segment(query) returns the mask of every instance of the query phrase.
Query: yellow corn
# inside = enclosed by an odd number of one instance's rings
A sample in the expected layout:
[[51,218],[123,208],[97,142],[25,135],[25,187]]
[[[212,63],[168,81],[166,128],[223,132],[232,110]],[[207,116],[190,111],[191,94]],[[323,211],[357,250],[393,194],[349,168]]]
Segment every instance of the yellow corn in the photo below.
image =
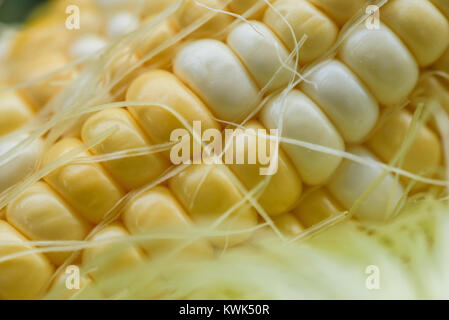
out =
[[[368,30],[362,23],[340,44],[334,57],[317,62],[336,44],[340,29],[366,2],[359,0],[271,0],[274,10],[261,0],[200,0],[204,6],[241,14],[252,8],[248,14],[249,24],[222,13],[215,14],[189,0],[171,16],[148,32],[127,63],[143,61],[143,65],[110,89],[112,100],[126,96],[127,108],[111,108],[91,114],[82,119],[78,131],[46,146],[40,138],[12,157],[6,157],[0,164],[0,194],[27,178],[32,172],[70,158],[38,181],[17,194],[0,211],[0,240],[18,240],[18,245],[0,246],[0,257],[34,248],[25,241],[52,241],[89,240],[89,245],[74,263],[86,268],[97,266],[83,277],[82,287],[88,289],[91,285],[118,274],[126,268],[139,266],[146,258],[155,259],[178,249],[183,256],[209,258],[214,256],[214,247],[223,248],[243,243],[250,238],[266,213],[283,234],[294,236],[311,226],[349,210],[360,221],[382,221],[391,217],[401,206],[407,179],[399,179],[381,167],[360,162],[392,162],[407,138],[412,122],[411,110],[403,109],[383,119],[394,108],[398,108],[410,98],[412,107],[435,100],[449,111],[448,90],[433,77],[424,78],[419,69],[431,65],[443,71],[448,70],[448,7],[445,1],[392,0],[380,10],[382,21],[379,30]],[[54,5],[48,17],[27,27],[13,44],[12,57],[17,56],[17,67],[12,68],[8,81],[15,84],[36,79],[66,65],[71,60],[95,53],[111,39],[122,36],[116,17],[135,3],[98,1],[104,13],[87,0],[76,2],[107,25],[106,29],[92,19],[87,19],[88,31],[70,33],[55,27],[63,21],[58,16],[64,6]],[[168,149],[136,155],[131,153],[170,143],[173,131],[189,127],[198,120],[203,130],[214,129],[221,132],[231,124],[240,124],[244,119],[243,129],[279,129],[282,140],[276,154],[270,149],[269,158],[277,157],[277,172],[272,176],[259,175],[265,164],[194,163],[159,185],[152,185],[173,167]],[[6,135],[32,121],[34,110],[44,109],[75,75],[83,71],[82,65],[55,74],[29,86],[0,94],[0,158],[30,135]],[[54,267],[62,264],[72,252],[71,251],[35,253],[0,262],[0,298],[39,298],[49,286]],[[394,165],[416,174],[434,177],[442,163],[441,139],[433,129],[420,123],[407,151]],[[260,147],[258,140],[269,147],[268,138],[240,132],[233,139],[237,151],[245,154]],[[136,24],[151,23],[160,12],[176,2],[156,2],[128,20]],[[193,31],[178,45],[162,49],[151,57],[151,53],[173,37],[184,32],[207,16],[211,18]],[[161,232],[194,231],[197,226],[206,234],[190,239],[168,239],[156,236]],[[280,92],[293,82],[296,70],[295,53],[299,54],[299,67],[306,79],[287,92]],[[53,43],[52,49],[33,56],[29,50],[39,42]],[[119,211],[120,219],[98,229],[92,229],[115,211]],[[106,131],[111,133],[88,151],[84,146]],[[119,293],[105,285],[97,297],[112,297]],[[53,282],[53,286],[63,283],[65,278],[60,273]],[[359,162],[346,159],[343,152],[350,152]],[[126,241],[130,237],[144,237],[133,243]],[[264,187],[248,197],[248,192],[260,186]],[[426,95],[410,95],[423,89]],[[215,160],[226,157],[215,153]],[[63,297],[74,297],[69,290]],[[198,132],[188,134],[195,140]],[[199,147],[194,140],[190,148]]]
[[[89,141],[108,128],[116,128],[115,132],[103,142],[92,149],[97,154],[111,153],[149,146],[149,142],[128,112],[122,109],[114,109],[100,112],[88,119],[83,126],[81,135],[84,141]],[[154,180],[168,168],[168,163],[160,154],[151,154],[144,156],[113,160],[104,163],[105,167],[124,188],[129,189],[133,189]]]
[[[91,227],[87,222],[76,214],[72,210],[48,185],[43,182],[39,182],[29,188],[12,202],[8,205],[6,216],[8,222],[30,239],[37,241],[44,240],[83,240],[89,232]],[[56,264],[62,264],[71,252],[57,252],[48,254],[51,261]]]
[[[124,211],[122,219],[127,229],[133,234],[147,234],[154,230],[161,231],[165,227],[167,232],[172,228],[178,227],[185,228],[192,225],[191,220],[182,207],[170,191],[165,187],[160,186],[146,192],[131,202],[130,206]],[[163,255],[171,252],[171,249],[182,245],[183,241],[155,239],[149,239],[140,245],[146,250],[148,255],[153,256]],[[206,242],[200,240],[195,242],[189,247],[181,251],[190,255],[194,254],[196,255],[207,256],[212,254],[212,247]]]
[[295,208],[294,213],[305,227],[310,227],[320,222],[337,215],[344,211],[340,205],[336,201],[329,193],[326,189],[322,188],[317,188],[319,189],[312,190],[305,194],[297,208]]
[[33,115],[33,111],[31,107],[20,94],[16,91],[12,91],[8,92],[0,93],[0,136],[5,135],[19,128],[32,119]]
[[[121,198],[122,192],[105,171],[102,166],[95,164],[69,164],[55,170],[45,177],[45,181],[47,182],[65,198],[67,202],[82,214],[85,218],[94,223],[97,223],[103,219],[108,212]],[[69,152],[82,145],[82,142],[73,138],[66,138],[53,145],[52,147],[44,157],[44,165],[54,162]],[[88,156],[87,152],[80,155]]]
[[[1,290],[0,299],[32,299],[40,295],[44,287],[49,280],[53,273],[54,269],[49,261],[41,254],[36,253],[24,255],[14,259],[0,262],[0,286]],[[3,257],[12,254],[16,254],[31,249],[31,246],[24,243],[28,240],[23,236],[14,228],[5,221],[0,221],[0,241],[8,241],[17,244],[5,245],[0,246],[0,256]]]

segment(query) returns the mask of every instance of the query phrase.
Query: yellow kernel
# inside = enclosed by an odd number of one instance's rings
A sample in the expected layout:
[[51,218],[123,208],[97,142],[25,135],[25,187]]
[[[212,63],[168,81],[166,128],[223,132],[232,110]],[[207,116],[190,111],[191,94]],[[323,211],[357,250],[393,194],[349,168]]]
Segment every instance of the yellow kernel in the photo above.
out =
[[[169,110],[175,111],[182,117],[188,126],[192,126],[194,120],[200,121],[203,129],[219,129],[218,125],[213,118],[210,112],[198,97],[172,74],[166,71],[160,70],[152,70],[143,74],[132,82],[128,90],[126,100],[148,102],[149,106],[131,106],[128,108],[139,124],[154,143],[159,144],[170,142],[171,133],[176,129],[185,127]],[[151,105],[151,103],[159,104],[167,106],[170,110],[164,109],[161,106]]]
[[304,226],[308,228],[326,219],[330,218],[339,214],[344,211],[341,207],[329,193],[323,188],[317,188],[319,189],[312,190],[306,193],[302,199],[298,207],[294,209],[293,213],[295,214]]
[[[244,201],[239,206],[238,204],[243,200],[243,196],[233,181],[236,179],[229,170],[223,165],[191,165],[169,181],[170,188],[185,208],[194,221],[194,222],[203,227],[209,227],[213,224],[226,213],[230,213],[223,222],[210,232],[226,233],[222,236],[215,236],[211,237],[211,241],[216,245],[220,247],[235,245],[244,241],[250,237],[252,233],[248,230],[257,225],[257,213],[250,207],[249,203]],[[236,206],[232,213],[230,210]]]
[[[44,179],[56,190],[61,194],[63,198],[90,222],[97,223],[101,221],[109,210],[121,199],[122,193],[100,165],[96,163],[80,164],[69,164],[58,168],[47,175]],[[52,146],[44,156],[44,166],[58,159],[75,148],[82,146],[82,142],[74,138],[65,138]],[[83,152],[79,156],[89,157],[89,152]]]
[[113,281],[106,283],[105,279],[119,276],[121,272],[129,271],[143,262],[143,254],[136,245],[126,242],[126,237],[130,236],[127,230],[121,224],[117,223],[105,227],[91,238],[91,242],[96,242],[107,241],[107,243],[99,243],[91,247],[85,249],[82,254],[82,264],[86,269],[91,270],[90,274],[95,281],[100,281],[102,285],[100,291],[108,297],[117,293]]
[[[41,253],[31,253],[25,255],[1,262],[0,263],[0,299],[35,299],[40,297],[45,286],[50,280],[51,276],[53,275],[54,269],[48,260]],[[0,246],[0,258],[34,249],[32,246],[25,244],[28,240],[24,237],[10,225],[6,222],[0,220],[0,241],[5,242],[13,242],[18,244],[4,245]]]
[[[92,151],[97,154],[105,154],[129,150],[129,149],[149,147],[150,143],[141,131],[134,120],[126,110],[117,108],[104,110],[99,112],[88,119],[83,126],[81,135],[85,142],[94,138],[106,130],[112,128],[117,128],[110,136],[101,143],[92,148]],[[133,189],[156,180],[169,166],[169,162],[158,153],[154,153],[136,157],[128,157],[107,161],[103,163],[106,168],[119,183],[126,189]]]
[[386,4],[381,10],[382,21],[386,23],[404,42],[415,56],[420,66],[425,67],[435,62],[442,54],[449,44],[449,24],[445,17],[428,0],[396,0]]
[[296,217],[291,213],[284,213],[284,214],[277,216],[273,218],[273,221],[280,231],[282,233],[286,236],[289,237],[297,236],[298,235],[304,231],[303,227]]
[[[262,136],[257,136],[257,130],[265,129],[259,122],[252,120],[245,125],[245,129],[250,129],[254,130],[254,135],[245,136],[245,130],[236,135],[233,144],[236,148],[233,151],[233,163],[228,165],[233,172],[242,182],[248,190],[250,190],[266,179],[270,180],[262,192],[257,195],[257,200],[269,215],[276,215],[287,212],[295,206],[302,192],[302,184],[293,165],[283,151],[279,149],[278,159],[274,159],[274,150],[272,149],[277,147],[275,144],[270,148],[270,141]],[[270,159],[270,163],[262,165],[259,158],[253,165],[247,160],[242,164],[237,163],[237,155],[242,154],[246,156],[250,152],[254,152],[257,156],[260,144],[266,144],[266,156]],[[271,163],[277,163],[277,171],[272,175],[261,175],[261,168],[267,169]],[[265,134],[270,134],[267,129]]]
[[33,114],[32,108],[25,100],[17,91],[8,90],[4,92],[0,93],[0,136],[5,135],[19,128],[32,119],[34,115]]
[[[410,146],[404,156],[403,161],[396,164],[409,172],[426,176],[432,176],[440,163],[442,155],[442,152],[439,137],[426,126],[421,125],[418,130]],[[384,161],[388,163],[394,158],[405,142],[408,131],[412,122],[412,115],[408,112],[403,110],[394,114],[379,128],[375,132],[370,138],[367,143],[370,148]]]
[[[295,49],[296,45],[295,41],[299,42],[305,34],[308,38],[299,51],[300,63],[305,64],[311,62],[326,53],[336,41],[338,29],[333,21],[307,1],[287,0],[277,0],[272,5],[280,12],[281,16],[274,10],[270,8],[266,10],[263,21],[268,26],[274,31],[285,44],[289,50]],[[288,25],[294,30],[294,38]],[[287,24],[282,17],[289,23]]]
[[[149,235],[152,233],[174,232],[182,234],[181,232],[191,227],[192,223],[190,218],[168,189],[165,187],[159,186],[143,193],[131,201],[124,212],[122,218],[125,225],[131,234],[140,235]],[[151,257],[156,257],[169,254],[176,250],[180,250],[184,244],[190,240],[189,238],[182,238],[178,240],[174,239],[151,239],[139,243]],[[209,243],[201,239],[198,239],[180,252],[189,257],[194,256],[211,256],[213,252]]]
[[[35,241],[66,240],[84,240],[91,228],[87,222],[75,213],[65,203],[45,182],[39,182],[24,191],[8,205],[6,216],[8,222],[18,230],[31,239]],[[52,262],[58,265],[63,263],[66,258],[72,253],[68,251],[63,252],[50,252],[46,254]]]
[[175,27],[179,30],[185,29],[195,23],[199,22],[204,18],[211,15],[210,19],[189,35],[191,37],[196,38],[213,37],[224,29],[232,22],[233,18],[227,14],[221,13],[215,13],[208,8],[227,10],[223,5],[227,2],[224,0],[195,0],[203,6],[196,4],[194,0],[186,0],[183,5],[175,14],[172,20]]
[[362,9],[367,2],[364,0],[307,0],[321,9],[332,18],[334,22],[341,26],[353,17],[357,12],[357,11]]

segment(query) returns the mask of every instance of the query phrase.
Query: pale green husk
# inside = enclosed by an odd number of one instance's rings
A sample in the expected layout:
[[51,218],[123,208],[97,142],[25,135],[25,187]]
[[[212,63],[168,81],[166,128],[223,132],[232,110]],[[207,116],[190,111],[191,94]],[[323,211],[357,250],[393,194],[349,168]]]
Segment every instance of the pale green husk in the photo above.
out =
[[[254,238],[250,245],[216,253],[218,257],[212,260],[189,261],[178,258],[154,261],[150,260],[142,267],[124,272],[99,282],[76,294],[73,299],[101,298],[95,292],[106,290],[115,294],[108,298],[127,299],[146,299],[150,298],[165,299],[445,299],[449,298],[449,206],[444,202],[431,199],[408,205],[394,222],[381,226],[364,226],[350,219],[329,229],[308,240],[283,243],[269,233]],[[379,273],[379,289],[370,286],[373,275],[368,266],[377,266]],[[46,298],[58,298],[59,293],[56,287]],[[101,264],[102,257],[94,263]]]

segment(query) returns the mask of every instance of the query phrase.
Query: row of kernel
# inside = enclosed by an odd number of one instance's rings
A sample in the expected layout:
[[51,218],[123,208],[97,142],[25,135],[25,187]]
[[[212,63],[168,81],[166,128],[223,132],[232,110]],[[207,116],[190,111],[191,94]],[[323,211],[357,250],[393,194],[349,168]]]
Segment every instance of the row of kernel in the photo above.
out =
[[[11,54],[20,65],[12,66],[11,80],[19,83],[29,80],[38,78],[65,66],[69,61],[69,57],[76,59],[93,53],[105,46],[108,38],[112,39],[125,34],[137,28],[141,20],[145,23],[177,1],[154,2],[138,8],[139,15],[135,15],[138,6],[126,1],[120,5],[99,1],[95,4],[91,1],[75,1],[74,3],[63,1],[51,5],[49,9],[50,13],[36,21],[32,21],[26,29],[22,31],[15,41]],[[198,6],[193,0],[187,0],[183,5],[169,20],[158,26],[147,35],[145,41],[137,49],[137,54],[140,58],[179,31],[198,21],[211,11],[204,7],[215,8],[221,8],[226,1],[216,0],[204,0],[200,1],[205,7]],[[301,52],[313,59],[325,52],[335,40],[338,29],[331,20],[306,1],[295,3],[294,8],[302,22],[313,18],[315,25],[304,24],[295,26],[295,32],[299,38],[305,34],[309,34],[309,40],[305,48]],[[40,108],[61,91],[62,85],[52,85],[56,82],[60,83],[69,81],[76,76],[76,71],[73,67],[61,72],[45,80],[29,86],[23,90],[35,107]],[[231,24],[234,18],[224,13],[217,13],[189,37],[212,37]],[[263,12],[267,6],[263,1],[248,0],[248,1],[232,0],[227,9],[237,13],[242,14],[253,7],[259,7],[259,13]],[[70,4],[80,6],[80,29],[68,30],[65,25],[67,16],[66,8]],[[354,12],[357,6],[361,7],[364,1],[356,0],[351,6],[350,12]],[[333,4],[320,3],[320,7],[325,9],[329,7],[329,13],[334,11]],[[322,26],[319,34],[312,34],[313,26]],[[326,34],[328,41],[321,46],[319,39]],[[33,49],[37,46],[43,49],[37,54]],[[280,30],[286,38],[291,37],[284,30]],[[267,19],[279,20],[272,14]],[[34,59],[28,59],[31,54]],[[169,53],[165,50],[164,55]]]
[[[219,79],[230,79],[227,75],[231,76],[233,75],[241,80],[246,78],[239,76],[235,63],[231,68],[228,62],[224,63],[220,66],[216,66],[222,61],[232,61],[231,54],[225,53],[221,54],[219,61],[212,61],[208,62],[208,57],[216,57],[220,46],[224,47],[217,42],[208,40],[207,41],[197,42],[181,52],[174,64],[175,72],[200,94],[212,109],[216,115],[227,120],[235,118],[242,118],[248,110],[241,111],[242,109],[238,102],[243,101],[242,105],[249,109],[248,102],[252,99],[257,101],[255,91],[248,90],[255,87],[250,85],[250,80],[238,81],[239,85],[243,84],[243,91],[236,87],[232,90],[229,90],[229,86],[223,85],[219,88],[225,88],[222,92],[216,88],[212,88],[206,80],[207,75],[200,70],[199,61],[205,62],[205,65],[210,65],[212,69],[207,69],[213,71],[215,76],[218,76]],[[389,94],[396,94],[391,101],[397,102],[401,100],[410,93],[414,86],[417,78],[418,70],[416,65],[413,59],[405,48],[397,38],[386,27],[382,27],[384,32],[383,37],[387,43],[393,46],[398,51],[394,52],[397,58],[405,56],[409,57],[401,67],[400,77],[403,79],[412,79],[402,89],[395,92],[390,91]],[[272,122],[272,126],[275,126],[276,120],[276,109],[273,114],[268,113],[265,119]],[[299,93],[295,93],[297,99],[302,98],[303,104],[307,104],[312,107],[314,105],[304,97],[298,96]],[[322,171],[323,165],[314,161],[309,161],[312,165],[316,164],[317,171]],[[336,166],[327,174],[324,172],[325,177],[323,181],[333,173],[339,162],[337,157]],[[302,174],[309,174],[311,179],[315,178],[314,172],[304,169]],[[368,74],[364,73],[363,66],[359,66],[359,72],[366,77],[363,78],[370,80]],[[360,83],[362,94],[365,96],[369,95]],[[226,96],[224,91],[229,91],[236,94]],[[334,131],[328,135],[331,139],[336,136]],[[372,80],[373,88],[378,90],[378,95],[380,95],[381,89],[375,87]],[[177,67],[178,59],[181,59],[181,67]],[[347,60],[358,61],[355,57],[351,57]],[[415,72],[415,76],[408,74],[411,66],[411,73]],[[214,55],[210,54],[207,50],[214,50]],[[399,80],[395,87],[403,85]],[[286,116],[286,121],[292,117]],[[226,105],[226,109],[219,107]],[[371,126],[374,126],[375,122],[373,120]],[[233,80],[228,83],[236,83]],[[240,111],[242,114],[235,114]],[[239,42],[245,44],[243,40]],[[299,112],[296,108],[294,112]],[[381,53],[384,47],[380,49]],[[347,72],[351,75],[349,69]],[[310,124],[311,120],[306,122]],[[224,48],[220,51],[224,52]],[[290,149],[298,149],[293,147]],[[183,62],[182,59],[187,59]],[[249,69],[252,69],[250,64]],[[184,65],[187,68],[183,69]],[[218,73],[222,74],[219,77]],[[291,102],[292,106],[295,103]],[[357,35],[355,36],[357,42]],[[355,79],[356,76],[351,77]],[[364,30],[359,31],[363,32]]]

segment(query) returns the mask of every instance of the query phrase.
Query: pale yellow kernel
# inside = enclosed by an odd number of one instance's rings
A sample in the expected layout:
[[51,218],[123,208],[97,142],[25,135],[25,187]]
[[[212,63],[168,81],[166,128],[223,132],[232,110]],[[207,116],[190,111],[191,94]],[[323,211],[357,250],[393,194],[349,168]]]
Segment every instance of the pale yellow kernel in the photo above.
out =
[[414,55],[422,68],[435,62],[442,54],[449,44],[449,23],[436,7],[426,0],[396,0],[388,3],[382,8],[380,13],[383,21],[401,38]]
[[296,236],[303,232],[304,228],[298,220],[296,216],[291,213],[285,213],[283,214],[278,216],[274,218],[273,217],[273,221],[280,232],[282,232],[284,236],[291,237]]
[[[0,299],[36,299],[40,297],[54,272],[54,268],[46,258],[41,253],[30,253],[6,261],[0,262]],[[25,244],[28,240],[10,225],[6,222],[0,220],[0,241],[5,242],[12,242],[17,244],[4,245],[0,246],[0,258],[34,249],[32,246]]]
[[[178,251],[185,257],[189,258],[196,257],[207,257],[213,254],[212,248],[210,244],[202,239],[194,239],[192,233],[187,232],[192,225],[192,221],[178,202],[167,188],[162,186],[157,187],[143,193],[130,202],[123,214],[122,219],[127,229],[134,235],[150,235],[161,234],[163,238],[157,239],[149,239],[139,243],[152,258],[172,254]],[[164,234],[173,234],[173,239],[168,239],[163,237]],[[182,235],[184,231],[185,238],[176,239],[176,235]],[[184,247],[191,240],[192,243]],[[192,235],[192,239],[188,237]]]
[[294,144],[294,142],[303,143],[308,143],[318,148],[323,147],[341,151],[345,148],[343,140],[337,131],[317,105],[301,92],[298,90],[293,90],[284,97],[282,93],[270,100],[261,112],[261,121],[265,127],[272,129],[278,128],[282,133],[282,137],[294,140],[290,142],[283,142],[282,146],[295,166],[305,184],[315,185],[324,184],[338,167],[342,157],[324,152],[314,151],[307,148]]
[[64,300],[75,299],[82,296],[82,299],[95,300],[104,299],[104,296],[95,287],[92,279],[88,276],[81,274],[81,267],[77,265],[70,265],[61,270],[53,281],[48,293],[45,298],[48,299]]
[[449,20],[449,2],[446,0],[431,0],[431,1]]
[[0,93],[0,136],[5,135],[19,128],[29,121],[34,117],[32,108],[19,93],[18,91],[14,90],[8,90]]
[[330,218],[339,214],[344,211],[341,207],[331,195],[323,188],[319,188],[317,189],[308,191],[301,200],[301,201],[298,207],[294,209],[293,213],[295,214],[304,226],[308,228],[326,219]]
[[[257,136],[258,130],[262,130],[263,134],[269,135],[270,131],[265,129],[259,122],[254,120],[247,123],[244,129],[238,133],[233,141],[233,160],[229,167],[245,186],[249,190],[266,181],[267,185],[257,195],[257,200],[269,215],[278,215],[286,212],[292,209],[296,204],[300,197],[302,190],[302,183],[292,163],[280,148],[276,160],[275,156],[275,149],[278,148],[274,142],[271,148],[269,140],[262,136]],[[258,156],[259,148],[262,144],[265,144],[265,153],[271,162],[262,165]],[[274,171],[266,175],[262,174],[261,169],[267,170],[272,163]],[[249,163],[250,152],[254,153],[255,159],[255,163]],[[243,154],[245,160],[243,163],[238,163],[237,158]],[[253,130],[254,134],[246,135],[246,129]]]
[[[440,141],[439,137],[425,125],[420,125],[407,151],[404,155],[402,160],[396,166],[398,165],[407,171],[417,174],[427,176],[433,176],[437,170],[441,161],[442,153]],[[408,111],[403,110],[394,114],[379,128],[374,133],[367,142],[368,146],[384,161],[388,163],[394,158],[406,141],[407,133],[408,135],[413,118]]]
[[[175,129],[186,128],[176,116],[169,111],[173,110],[180,115],[188,127],[192,128],[194,121],[199,121],[203,130],[210,129],[220,129],[210,112],[198,97],[178,79],[171,73],[161,70],[152,70],[143,74],[132,82],[128,90],[126,100],[129,101],[148,102],[148,106],[133,106],[127,107],[145,132],[155,144],[160,144],[170,142],[170,136]],[[166,110],[162,106],[152,105],[152,103],[167,106]],[[168,155],[169,151],[164,153]]]
[[241,62],[231,49],[222,42],[210,39],[205,39],[192,42],[183,47],[177,55],[173,63],[173,67],[174,73],[192,89],[205,103],[215,116],[222,120],[236,122],[241,121],[253,111],[258,105],[260,101],[259,90]]
[[[8,222],[27,237],[35,241],[45,241],[84,240],[91,228],[87,222],[77,214],[44,182],[39,182],[24,191],[8,205],[6,216]],[[46,254],[52,262],[58,265],[63,263],[64,261],[71,253],[70,251],[50,252]]]
[[342,63],[336,60],[330,60],[316,66],[307,77],[309,81],[302,83],[301,89],[320,106],[333,122],[347,143],[358,143],[363,140],[374,127],[378,119],[379,111],[378,103],[361,81]]
[[392,218],[392,215],[397,212],[396,209],[400,209],[401,201],[403,194],[403,188],[399,182],[398,178],[387,172],[379,165],[372,163],[380,161],[366,148],[359,146],[348,148],[348,152],[368,162],[368,164],[355,162],[349,159],[345,159],[332,177],[327,186],[333,197],[347,209],[352,211],[356,218],[363,221],[376,222],[383,222]]
[[253,232],[248,230],[255,227],[257,223],[257,215],[253,208],[250,207],[249,202],[243,201],[243,196],[233,181],[236,179],[229,170],[223,165],[202,165],[194,165],[190,166],[169,181],[170,188],[185,208],[194,221],[198,225],[206,228],[217,222],[226,213],[230,213],[218,226],[210,232],[218,232],[226,234],[222,236],[212,236],[211,241],[216,245],[220,247],[235,245],[244,241],[250,237]]
[[[91,222],[96,223],[100,222],[119,200],[122,196],[122,192],[105,171],[98,163],[78,164],[68,164],[58,168],[44,177],[45,181],[49,183],[73,208]],[[79,148],[83,145],[80,140],[73,138],[65,138],[52,146],[45,155],[43,161],[44,166],[50,164],[74,149]],[[87,157],[91,155],[87,152],[78,153],[78,157]]]
[[311,3],[315,5],[329,15],[334,22],[341,26],[345,23],[352,17],[360,10],[364,8],[364,5],[368,2],[365,0],[307,0]]
[[[227,14],[221,13],[217,13],[207,8],[211,8],[217,10],[226,10],[225,6],[226,2],[225,0],[186,0],[183,5],[175,14],[172,20],[173,24],[179,31],[191,26],[194,23],[200,22],[202,19],[211,15],[211,18],[209,19],[197,29],[190,34],[189,37],[200,38],[213,37],[223,30],[232,22],[233,18]],[[196,2],[200,3],[202,5],[198,5]]]
[[20,89],[36,108],[40,109],[51,99],[57,95],[67,85],[75,78],[76,72],[74,67],[67,66],[70,62],[67,56],[61,52],[55,51],[50,52],[38,53],[28,58],[20,60],[21,65],[14,68],[14,72],[11,79],[18,83],[23,83],[29,81],[37,81],[32,84]]
[[370,30],[363,25],[359,26],[344,42],[340,48],[340,56],[344,63],[356,73],[380,103],[387,106],[396,105],[402,103],[413,90],[418,80],[419,72],[417,63],[411,54],[398,37],[388,28],[381,23],[379,30]]
[[[323,55],[329,50],[336,40],[338,31],[337,27],[333,21],[323,13],[307,1],[287,0],[277,0],[272,5],[281,13],[279,14],[271,8],[267,9],[263,18],[263,22],[273,30],[285,44],[289,50],[295,49],[297,42],[301,41],[303,36],[307,35],[307,40],[299,51],[300,63],[303,64],[309,63]],[[293,30],[293,35],[289,27],[289,25]]]
[[[117,129],[105,140],[91,149],[95,154],[106,154],[140,148],[150,147],[150,143],[129,113],[123,109],[116,108],[104,110],[90,117],[83,126],[81,136],[85,142],[94,138],[106,130],[113,128]],[[157,153],[151,153],[146,155],[135,157],[128,157],[104,162],[103,164],[116,180],[126,189],[133,189],[152,182],[156,180],[170,165],[166,159],[161,155]]]
[[272,31],[263,24],[254,20],[240,24],[231,31],[227,38],[227,43],[239,57],[248,69],[260,88],[264,88],[267,93],[286,86],[293,77],[293,73],[291,70],[295,69],[293,59],[287,60],[289,54],[284,46]]
[[[114,283],[114,281],[106,282],[112,278],[119,277],[122,272],[128,272],[142,263],[144,258],[143,254],[137,246],[132,243],[126,242],[126,238],[130,236],[129,232],[119,223],[115,223],[104,228],[93,236],[91,239],[92,242],[101,242],[93,246],[85,249],[82,254],[82,264],[87,270],[91,270],[90,275],[95,281],[99,281],[101,284],[100,288],[102,293],[109,297],[117,293],[117,287]],[[107,241],[102,244],[101,241]]]

